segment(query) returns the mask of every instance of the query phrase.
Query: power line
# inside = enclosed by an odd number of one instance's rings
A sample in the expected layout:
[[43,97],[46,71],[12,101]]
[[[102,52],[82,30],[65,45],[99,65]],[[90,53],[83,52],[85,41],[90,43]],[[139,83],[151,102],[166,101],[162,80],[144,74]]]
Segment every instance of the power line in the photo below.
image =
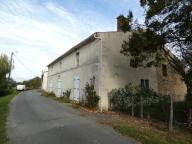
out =
[[33,74],[32,74],[30,69],[18,58],[15,54],[13,54],[14,56],[23,66],[33,77],[35,75]]

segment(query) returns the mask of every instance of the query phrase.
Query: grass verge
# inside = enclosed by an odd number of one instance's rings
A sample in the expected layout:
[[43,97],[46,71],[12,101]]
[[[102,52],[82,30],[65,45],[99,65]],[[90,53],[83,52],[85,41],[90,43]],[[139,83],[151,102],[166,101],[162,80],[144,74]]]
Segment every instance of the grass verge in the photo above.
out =
[[147,129],[140,127],[133,127],[129,126],[126,124],[113,124],[112,126],[114,130],[118,131],[119,132],[123,135],[125,135],[131,137],[136,140],[139,141],[143,144],[192,144],[191,134],[183,134],[175,132],[171,133],[167,132],[159,131],[152,129]]
[[40,91],[42,96],[44,96],[53,100],[57,101],[61,103],[64,103],[71,107],[75,109],[79,109],[81,106],[79,104],[75,103],[69,99],[62,97],[56,97],[56,95],[55,94],[51,92],[51,93],[46,92],[42,90],[43,91]]
[[2,97],[0,97],[0,144],[2,144],[6,143],[8,139],[7,140],[6,129],[6,121],[9,110],[9,104],[12,99],[17,93],[18,92],[14,91],[10,94]]

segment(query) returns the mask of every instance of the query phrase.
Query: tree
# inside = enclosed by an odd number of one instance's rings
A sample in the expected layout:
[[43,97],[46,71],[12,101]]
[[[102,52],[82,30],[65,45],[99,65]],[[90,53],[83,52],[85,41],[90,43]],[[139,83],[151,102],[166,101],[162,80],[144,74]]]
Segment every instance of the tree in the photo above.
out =
[[10,70],[10,63],[7,55],[3,54],[1,54],[0,57],[0,96],[4,95],[8,93],[8,82],[6,78],[6,76]]
[[120,15],[116,18],[119,19],[120,23],[119,26],[120,26],[122,31],[124,32],[129,31],[132,29],[133,18],[133,14],[132,11],[128,11],[130,12],[128,14],[126,18],[124,15]]
[[[146,12],[145,23],[148,29],[153,32],[160,37],[163,41],[162,46],[166,46],[173,51],[177,52],[177,54],[179,58],[182,62],[178,63],[178,60],[176,65],[178,65],[182,66],[184,70],[178,70],[176,67],[176,71],[180,73],[183,78],[183,79],[186,84],[188,90],[187,97],[188,100],[192,100],[191,89],[191,83],[192,79],[190,78],[192,66],[192,12],[192,1],[190,0],[168,0],[170,1],[164,0],[140,0],[141,6],[145,8]],[[176,64],[172,63],[172,66]],[[187,71],[185,70],[188,69]]]
[[[132,36],[129,40],[129,42],[126,41],[123,43],[121,53],[132,56],[130,63],[133,67],[144,66],[158,66],[159,63],[166,59],[172,67],[177,73],[181,75],[182,79],[186,83],[187,91],[186,100],[192,100],[192,1],[188,0],[140,0],[140,3],[143,8],[145,8],[145,28],[140,27],[133,30]],[[171,53],[170,51],[175,52],[176,56]],[[190,111],[188,115],[191,115]]]
[[[170,64],[181,76],[187,87],[187,100],[192,100],[192,1],[186,0],[185,1],[181,0],[140,0],[141,6],[145,8],[146,13],[145,20],[145,29],[141,28],[134,29],[133,34],[129,42],[124,42],[121,52],[125,55],[132,55],[131,64],[133,67],[142,66],[151,66],[153,65],[157,66],[163,60],[168,60]],[[177,54],[175,57],[169,50]]]
[[41,87],[41,78],[39,77],[34,77],[34,78],[27,81],[23,81],[23,85],[24,83],[28,89],[37,89]]
[[1,54],[0,57],[0,76],[5,78],[6,77],[6,73],[7,75],[10,69],[10,63],[7,55],[3,54]]

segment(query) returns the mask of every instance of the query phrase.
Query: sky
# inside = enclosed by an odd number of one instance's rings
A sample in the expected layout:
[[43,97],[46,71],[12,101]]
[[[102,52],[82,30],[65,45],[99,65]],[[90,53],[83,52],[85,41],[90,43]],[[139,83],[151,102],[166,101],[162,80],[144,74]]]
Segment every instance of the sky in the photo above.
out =
[[10,57],[12,52],[14,52],[14,69],[12,70],[11,77],[15,80],[19,82],[30,79],[36,76],[40,76],[42,70],[46,70],[48,64],[71,48],[72,47],[90,35],[95,32],[116,31],[116,17],[122,14],[127,15],[129,9],[133,11],[134,18],[135,16],[141,24],[144,20],[144,13],[139,4],[139,0],[0,0],[0,54],[5,54]]

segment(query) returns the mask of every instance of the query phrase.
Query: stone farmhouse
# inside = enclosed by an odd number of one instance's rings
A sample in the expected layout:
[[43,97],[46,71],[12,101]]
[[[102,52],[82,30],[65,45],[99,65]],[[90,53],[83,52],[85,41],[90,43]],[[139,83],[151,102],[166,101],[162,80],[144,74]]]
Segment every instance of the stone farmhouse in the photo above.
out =
[[109,101],[108,94],[111,90],[115,88],[124,87],[126,84],[131,83],[134,85],[143,85],[151,88],[158,92],[165,94],[167,93],[174,94],[176,100],[183,100],[186,93],[186,86],[182,81],[180,77],[166,62],[157,67],[143,68],[145,67],[133,68],[130,65],[130,57],[124,56],[120,53],[121,46],[124,40],[128,40],[131,35],[131,32],[122,32],[120,28],[118,18],[117,21],[117,31],[109,32],[96,32],[78,44],[73,47],[68,51],[56,59],[48,65],[47,91],[51,92],[52,91],[59,97],[68,89],[72,89],[70,99],[78,101],[85,99],[84,95],[85,91],[84,91],[86,82],[94,84],[96,92],[100,97],[99,105],[98,106],[101,111],[109,109]]

